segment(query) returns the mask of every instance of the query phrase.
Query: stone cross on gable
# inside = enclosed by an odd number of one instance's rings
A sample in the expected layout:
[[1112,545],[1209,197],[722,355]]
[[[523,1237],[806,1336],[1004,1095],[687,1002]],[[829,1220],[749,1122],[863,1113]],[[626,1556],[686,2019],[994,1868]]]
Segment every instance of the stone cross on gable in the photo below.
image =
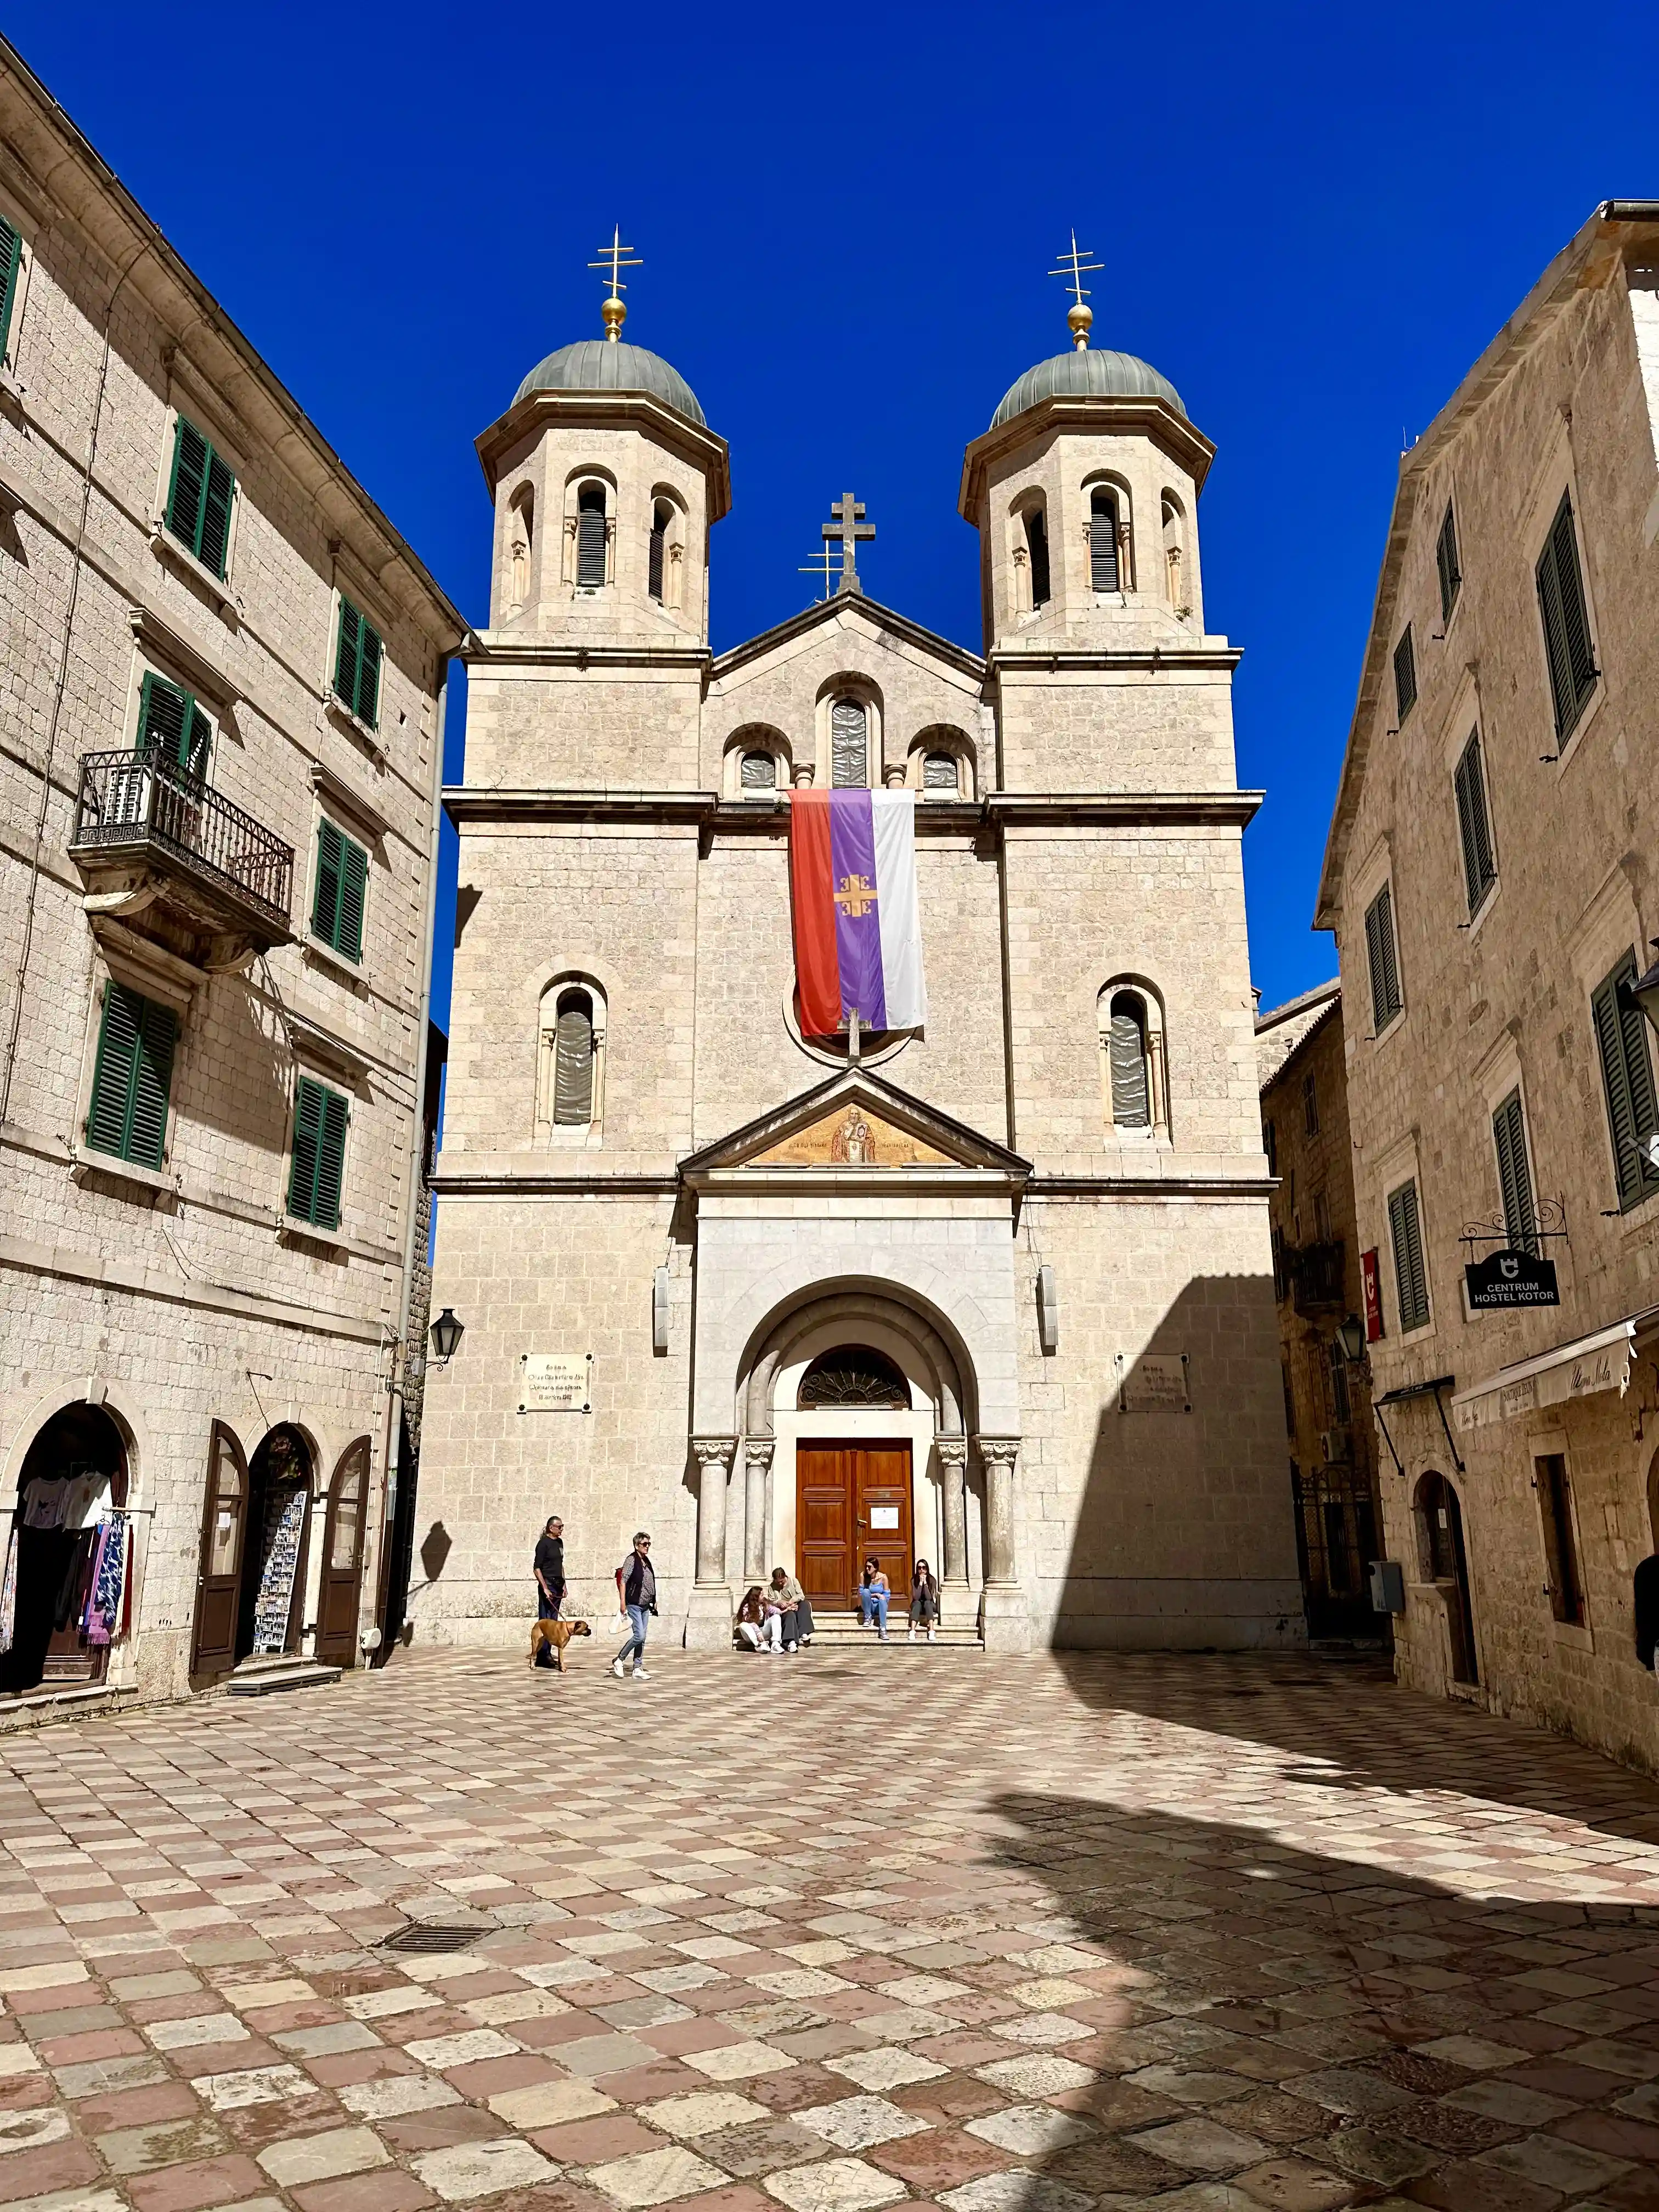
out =
[[855,562],[855,543],[875,539],[875,526],[863,522],[866,507],[849,491],[831,505],[832,522],[823,526],[822,534],[825,540],[840,539],[842,549],[842,563],[837,592],[861,593]]

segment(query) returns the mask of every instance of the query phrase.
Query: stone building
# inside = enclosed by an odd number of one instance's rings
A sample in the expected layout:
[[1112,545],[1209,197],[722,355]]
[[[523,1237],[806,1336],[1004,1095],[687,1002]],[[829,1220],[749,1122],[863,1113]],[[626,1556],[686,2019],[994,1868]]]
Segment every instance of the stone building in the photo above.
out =
[[[439,800],[444,670],[465,627],[433,580],[303,413],[13,51],[0,46],[0,573],[9,635],[0,759],[0,1519],[14,1577],[15,1617],[0,1602],[0,1719],[32,1717],[44,1699],[169,1696],[220,1678],[249,1654],[355,1659],[379,1584],[378,1535],[410,1240]],[[101,1641],[79,1597],[97,1548],[122,1572],[112,1641]]]
[[1340,986],[1334,981],[1309,991],[1256,1019],[1264,1149],[1276,1182],[1271,1202],[1273,1270],[1300,1570],[1310,1631],[1315,1638],[1372,1638],[1387,1636],[1388,1622],[1371,1607],[1368,1570],[1381,1555],[1376,1449],[1365,1365],[1342,1341],[1345,1322],[1352,1329],[1364,1308],[1359,1248],[1356,1230]]
[[1659,203],[1607,203],[1554,260],[1419,441],[1405,455],[1320,890],[1316,925],[1335,929],[1340,956],[1359,1233],[1377,1291],[1371,1320],[1386,1541],[1408,1585],[1395,1643],[1402,1680],[1546,1723],[1638,1765],[1659,1766],[1659,1702],[1632,1650],[1632,1570],[1655,1548],[1659,1499],[1659,1182],[1653,1036],[1630,987],[1648,967],[1659,910],[1653,855],[1659,818]]
[[[966,451],[960,507],[979,540],[986,652],[969,652],[864,595],[854,563],[857,503],[836,501],[847,558],[836,595],[719,656],[708,651],[709,536],[730,504],[727,448],[669,363],[621,340],[614,297],[604,338],[567,344],[535,368],[477,446],[496,511],[490,627],[470,646],[466,781],[446,797],[460,836],[459,899],[434,1298],[465,1325],[459,1352],[428,1380],[413,1624],[417,1639],[510,1641],[532,1608],[529,1547],[549,1511],[562,1512],[576,1604],[614,1612],[611,1572],[637,1527],[653,1532],[665,1632],[726,1646],[734,1595],[775,1561],[799,1569],[823,1608],[842,1605],[870,1548],[899,1583],[923,1555],[942,1573],[945,1620],[996,1644],[1270,1645],[1295,1641],[1303,1625],[1286,1489],[1239,849],[1257,796],[1237,789],[1229,694],[1237,652],[1205,628],[1195,511],[1212,451],[1164,377],[1131,356],[1076,346],[1022,376]],[[923,1032],[803,1039],[794,1008],[787,793],[805,784],[912,791],[929,1013]]]

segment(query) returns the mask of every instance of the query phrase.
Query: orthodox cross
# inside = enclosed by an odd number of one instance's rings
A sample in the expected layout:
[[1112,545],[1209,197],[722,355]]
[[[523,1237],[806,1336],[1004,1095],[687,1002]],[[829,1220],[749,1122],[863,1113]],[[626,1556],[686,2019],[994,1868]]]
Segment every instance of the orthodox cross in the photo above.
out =
[[601,306],[607,340],[617,343],[628,312],[620,294],[628,288],[618,275],[623,266],[632,268],[644,265],[632,248],[621,245],[619,226],[614,227],[612,245],[599,248],[600,258],[587,264],[590,268],[610,270],[610,294]]
[[836,519],[821,528],[824,540],[840,539],[842,549],[842,563],[838,592],[861,593],[855,562],[855,542],[873,540],[877,533],[874,526],[863,522],[866,507],[850,491],[831,504],[831,515]]
[[819,556],[808,563],[800,565],[797,573],[810,573],[823,578],[823,585],[822,598],[826,601],[830,595],[830,578],[836,572],[831,566],[833,555],[831,545],[826,541]]
[[1104,264],[1087,258],[1092,249],[1079,249],[1073,228],[1071,232],[1071,248],[1057,258],[1057,266],[1048,274],[1063,278],[1074,295],[1074,304],[1066,314],[1076,350],[1086,350],[1093,315],[1085,303],[1090,289],[1081,285],[1081,274],[1101,270]]

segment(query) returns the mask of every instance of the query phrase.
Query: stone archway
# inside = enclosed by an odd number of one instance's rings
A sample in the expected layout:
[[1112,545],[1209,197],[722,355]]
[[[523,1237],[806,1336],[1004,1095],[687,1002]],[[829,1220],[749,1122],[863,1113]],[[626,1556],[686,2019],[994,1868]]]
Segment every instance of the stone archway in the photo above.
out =
[[[21,1459],[13,1498],[0,1606],[4,1647],[0,1656],[0,1692],[23,1692],[44,1685],[60,1688],[99,1684],[106,1679],[112,1643],[120,1636],[130,1604],[131,1549],[128,1439],[108,1407],[80,1399],[60,1406],[39,1425]],[[113,1603],[99,1614],[94,1603],[101,1590]],[[117,1545],[106,1571],[103,1557]]]

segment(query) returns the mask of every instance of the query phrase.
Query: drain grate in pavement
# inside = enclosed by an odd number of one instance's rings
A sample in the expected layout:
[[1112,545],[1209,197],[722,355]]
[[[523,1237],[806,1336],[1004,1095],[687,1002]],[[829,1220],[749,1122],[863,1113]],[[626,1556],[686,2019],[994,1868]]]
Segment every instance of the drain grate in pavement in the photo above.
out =
[[489,1930],[482,1927],[410,1923],[384,1940],[380,1948],[403,1953],[426,1954],[453,1953],[466,1947]]

